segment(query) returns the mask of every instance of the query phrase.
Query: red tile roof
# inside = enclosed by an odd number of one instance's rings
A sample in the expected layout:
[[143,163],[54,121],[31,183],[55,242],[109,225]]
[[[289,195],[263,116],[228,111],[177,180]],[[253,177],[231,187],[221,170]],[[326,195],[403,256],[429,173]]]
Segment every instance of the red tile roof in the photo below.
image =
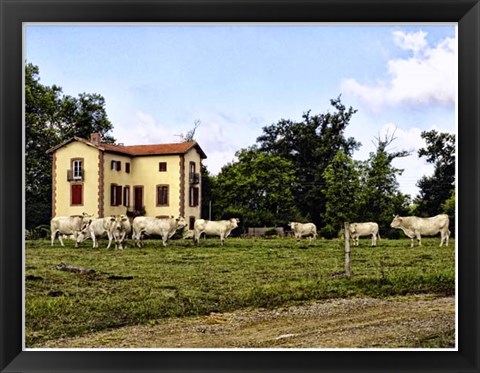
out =
[[91,146],[107,151],[125,154],[132,156],[159,155],[169,155],[184,154],[193,148],[196,148],[202,159],[206,158],[206,155],[196,141],[190,142],[163,144],[141,145],[116,145],[101,143],[97,145],[85,139],[75,137],[49,150],[48,152],[54,151],[59,148],[74,140],[83,142]]

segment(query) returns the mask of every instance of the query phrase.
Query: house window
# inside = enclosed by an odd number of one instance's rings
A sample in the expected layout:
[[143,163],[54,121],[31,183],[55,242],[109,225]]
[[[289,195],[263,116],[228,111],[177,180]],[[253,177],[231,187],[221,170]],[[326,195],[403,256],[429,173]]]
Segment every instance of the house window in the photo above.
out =
[[130,188],[129,186],[125,186],[123,189],[123,204],[125,207],[129,207],[130,205]]
[[165,162],[159,162],[159,171],[162,172],[166,172],[167,170],[167,163]]
[[169,202],[168,197],[169,199],[169,186],[167,185],[160,185],[158,186],[157,187],[157,206],[168,206]]
[[74,159],[72,162],[72,172],[73,180],[81,180],[83,175],[82,160],[80,159]]
[[194,207],[199,205],[199,188],[197,187],[190,187],[189,200],[189,205],[190,207]]
[[196,171],[196,166],[195,162],[190,162],[190,174],[194,174]]
[[125,168],[126,173],[130,173],[130,164],[131,163],[127,162],[126,161]]
[[71,187],[71,205],[74,206],[83,205],[83,185],[81,184],[72,184]]
[[122,186],[120,186],[115,184],[111,184],[111,206],[118,206],[122,204]]
[[111,163],[111,170],[121,171],[121,161],[112,160]]

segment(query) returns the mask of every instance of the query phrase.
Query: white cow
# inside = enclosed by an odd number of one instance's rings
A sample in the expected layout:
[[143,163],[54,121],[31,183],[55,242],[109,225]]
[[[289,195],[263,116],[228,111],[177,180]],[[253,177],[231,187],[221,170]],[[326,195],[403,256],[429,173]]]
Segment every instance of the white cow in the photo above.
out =
[[377,238],[380,239],[379,231],[379,227],[377,223],[373,222],[366,222],[362,223],[351,223],[349,226],[350,237],[351,237],[355,246],[359,246],[359,237],[364,236],[372,236],[372,241],[371,246],[376,246],[376,242]]
[[290,222],[289,225],[292,230],[294,234],[294,236],[297,240],[297,243],[299,243],[301,238],[305,236],[309,238],[309,242],[313,241],[311,240],[317,238],[317,229],[315,224],[313,223],[308,223]]
[[131,233],[132,227],[130,221],[128,217],[124,215],[120,215],[115,217],[116,219],[112,231],[115,242],[115,247],[117,248],[123,249],[123,245],[126,237]]
[[235,218],[228,219],[230,220],[211,221],[203,219],[197,219],[194,224],[194,243],[200,244],[200,236],[203,232],[206,235],[220,236],[221,244],[223,247],[225,238],[229,236],[232,230],[238,227],[239,219]]
[[136,240],[138,248],[143,246],[141,240],[143,234],[150,235],[159,235],[162,237],[163,245],[167,247],[167,240],[174,235],[177,230],[185,227],[186,223],[185,219],[182,217],[176,218],[164,218],[148,217],[138,216],[133,221],[133,230],[132,239]]
[[83,215],[61,216],[55,217],[51,219],[50,227],[51,233],[51,246],[53,246],[55,238],[57,235],[62,247],[64,246],[62,235],[73,235],[75,240],[75,247],[78,247],[78,243],[82,240],[79,239],[79,233],[87,229],[92,220],[92,215],[85,213],[81,214]]
[[113,230],[116,219],[116,216],[112,215],[112,216],[102,218],[94,219],[87,228],[82,231],[79,237],[79,240],[84,240],[91,236],[93,243],[93,248],[98,248],[98,242],[97,237],[100,237],[106,234],[108,238],[109,242],[107,248],[110,248],[113,238]]
[[421,246],[421,236],[432,236],[441,233],[440,247],[444,242],[447,247],[450,234],[449,225],[449,217],[445,214],[441,214],[436,216],[427,218],[422,218],[414,216],[402,217],[396,215],[390,225],[393,228],[401,229],[407,237],[411,238],[411,247],[414,247],[414,238],[417,238],[419,246]]

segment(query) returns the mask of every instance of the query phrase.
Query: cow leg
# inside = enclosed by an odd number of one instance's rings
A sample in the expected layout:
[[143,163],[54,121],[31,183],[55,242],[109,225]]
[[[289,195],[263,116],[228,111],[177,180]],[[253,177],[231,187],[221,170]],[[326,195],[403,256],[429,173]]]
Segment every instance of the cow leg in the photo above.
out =
[[166,235],[162,237],[163,246],[166,247],[167,247],[167,245],[168,235]]
[[63,239],[61,234],[59,231],[58,238],[60,242],[62,247],[64,247]]
[[222,247],[224,244],[224,236],[223,232],[220,236],[221,243]]
[[57,234],[57,231],[52,231],[51,236],[51,245],[53,248],[54,244],[54,241]]
[[125,237],[126,233],[124,232],[123,232],[120,237],[119,240],[119,249],[123,249],[123,244]]
[[96,239],[96,237],[94,233],[92,231],[91,233],[91,237],[93,242],[92,247],[92,248],[96,248],[98,243]]
[[107,250],[108,249],[112,246],[111,245],[113,238],[113,234],[109,232],[107,232],[107,237],[108,235],[109,242],[107,246]]
[[375,246],[376,246],[376,234],[372,234],[372,247]]
[[137,246],[140,248],[142,247],[141,238],[141,234],[142,232],[140,231],[135,234],[135,238]]
[[418,244],[418,246],[422,246],[421,241],[421,236],[419,233],[417,236]]

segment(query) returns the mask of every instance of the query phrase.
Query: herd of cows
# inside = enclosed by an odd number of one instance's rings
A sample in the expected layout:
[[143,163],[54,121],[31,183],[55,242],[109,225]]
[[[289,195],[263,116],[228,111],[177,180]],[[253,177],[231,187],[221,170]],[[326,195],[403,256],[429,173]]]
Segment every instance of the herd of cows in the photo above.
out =
[[[87,238],[92,238],[94,248],[98,247],[97,237],[108,236],[108,249],[114,241],[116,248],[123,248],[127,238],[131,236],[132,241],[139,247],[143,246],[144,235],[150,236],[154,235],[162,237],[163,246],[167,246],[167,241],[179,230],[183,230],[187,224],[183,217],[158,218],[141,216],[136,217],[131,221],[126,215],[118,215],[95,219],[91,215],[84,213],[80,215],[54,217],[51,221],[51,243],[53,247],[56,236],[63,247],[64,245],[62,237],[65,235],[74,237],[76,247]],[[440,246],[447,246],[450,234],[449,225],[449,217],[445,213],[433,217],[423,218],[412,216],[403,217],[396,215],[389,226],[401,230],[411,239],[411,246],[414,247],[414,239],[418,239],[418,245],[421,245],[421,236],[433,236],[440,233],[441,237]],[[201,235],[214,236],[220,236],[221,246],[234,229],[238,227],[239,219],[232,218],[228,220],[213,221],[198,219],[194,222],[193,238],[195,244],[199,245]],[[350,223],[349,228],[349,234],[353,241],[354,245],[358,246],[360,236],[371,236],[371,245],[376,246],[377,238],[380,239],[378,223],[373,222],[366,222],[362,223]],[[289,225],[298,243],[302,237],[308,237],[310,241],[317,237],[317,229],[314,223],[307,223],[291,222]]]

